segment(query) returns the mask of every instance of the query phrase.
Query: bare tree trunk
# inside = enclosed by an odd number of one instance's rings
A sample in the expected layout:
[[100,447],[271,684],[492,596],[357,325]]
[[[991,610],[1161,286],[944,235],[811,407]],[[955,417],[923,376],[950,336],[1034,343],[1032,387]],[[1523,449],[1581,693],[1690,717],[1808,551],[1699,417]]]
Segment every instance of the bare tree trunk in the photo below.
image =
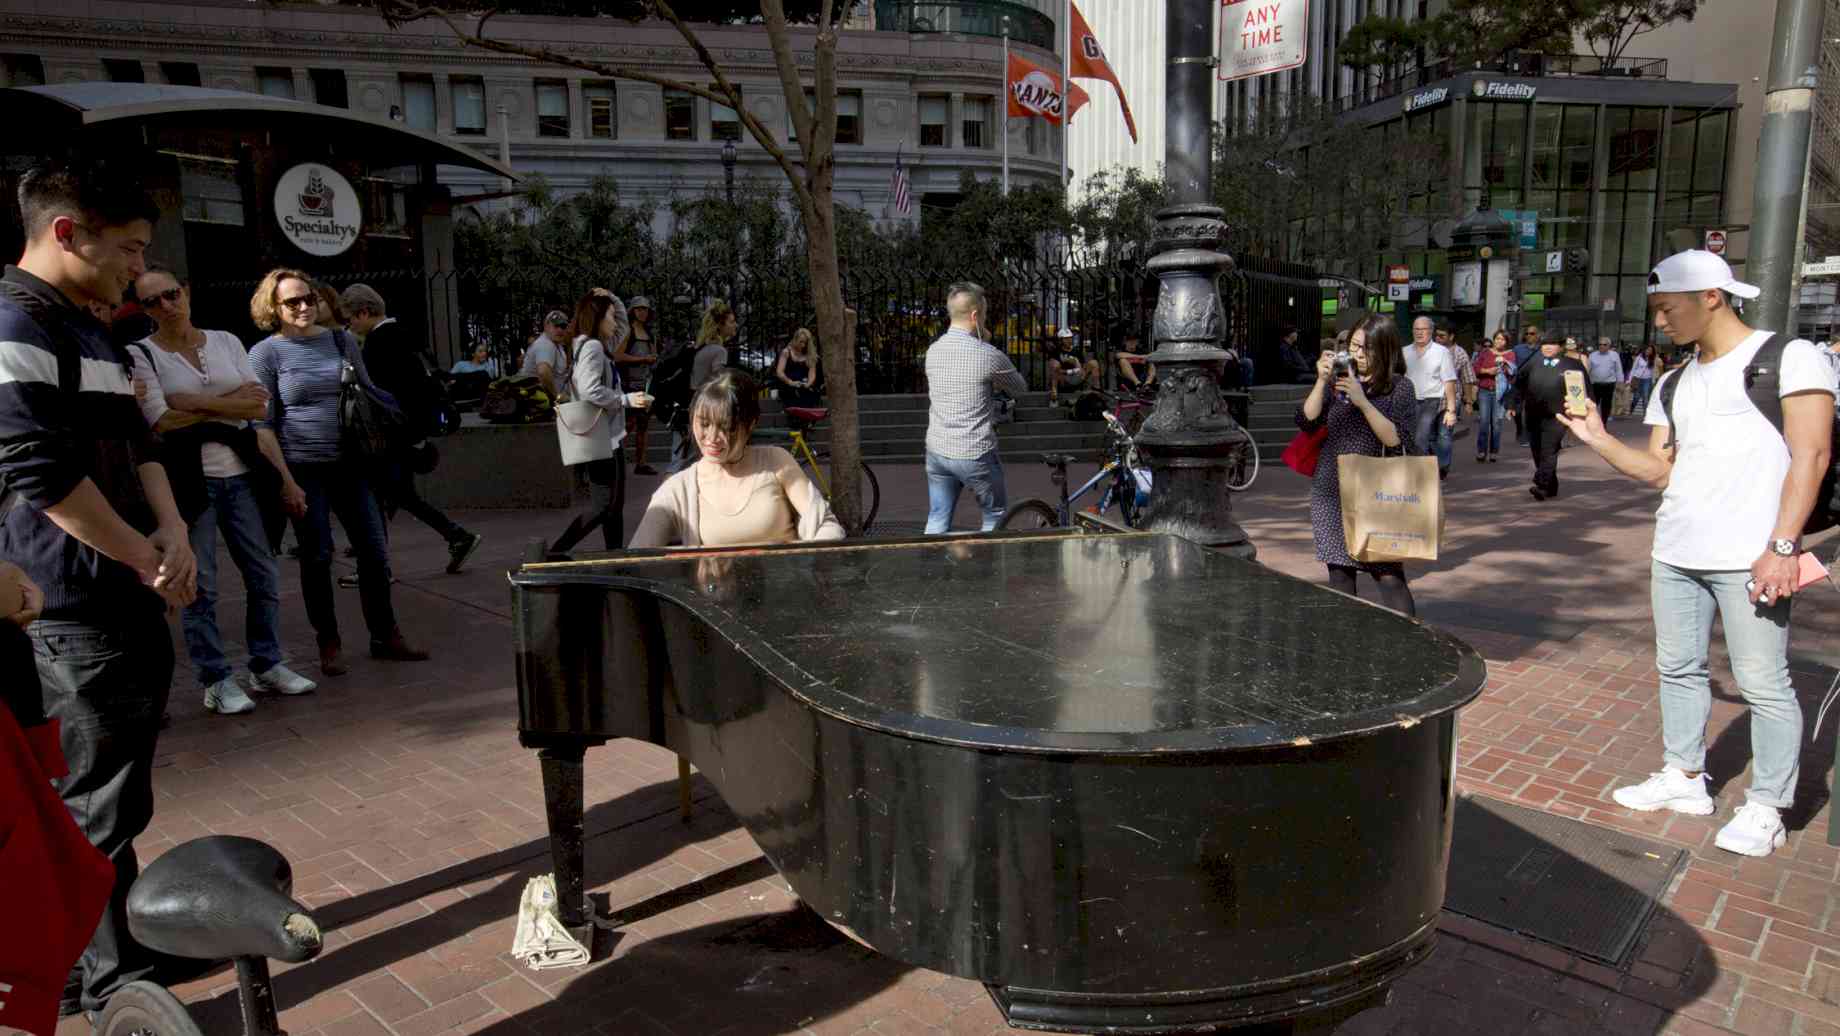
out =
[[[805,213],[808,243],[807,257],[813,300],[819,326],[831,424],[831,503],[841,523],[853,533],[860,532],[865,516],[861,508],[859,419],[853,334],[843,298],[837,254],[833,210],[829,204],[817,203],[812,212]],[[832,191],[828,174],[812,191],[814,202],[828,202]]]

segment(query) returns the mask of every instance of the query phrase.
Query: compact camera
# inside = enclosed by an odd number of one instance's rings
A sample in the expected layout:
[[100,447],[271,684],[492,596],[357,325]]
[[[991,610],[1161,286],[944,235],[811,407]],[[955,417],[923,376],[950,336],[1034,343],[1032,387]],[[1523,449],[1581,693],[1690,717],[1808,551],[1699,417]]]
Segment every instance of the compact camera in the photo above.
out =
[[1352,371],[1352,361],[1349,353],[1345,351],[1340,351],[1335,353],[1332,359],[1332,377],[1338,379],[1349,375]]

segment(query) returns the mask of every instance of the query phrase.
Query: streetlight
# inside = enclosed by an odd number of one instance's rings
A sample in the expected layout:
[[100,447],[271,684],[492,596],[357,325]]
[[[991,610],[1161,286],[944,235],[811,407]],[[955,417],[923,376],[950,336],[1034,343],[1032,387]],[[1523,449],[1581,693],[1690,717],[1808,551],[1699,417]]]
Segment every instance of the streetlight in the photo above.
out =
[[[735,168],[738,158],[738,149],[734,140],[726,140],[721,148],[721,159],[725,175],[726,198],[730,219],[734,220],[736,215],[734,194],[735,180]],[[739,298],[738,254],[732,235],[730,241],[731,304],[737,303]]]

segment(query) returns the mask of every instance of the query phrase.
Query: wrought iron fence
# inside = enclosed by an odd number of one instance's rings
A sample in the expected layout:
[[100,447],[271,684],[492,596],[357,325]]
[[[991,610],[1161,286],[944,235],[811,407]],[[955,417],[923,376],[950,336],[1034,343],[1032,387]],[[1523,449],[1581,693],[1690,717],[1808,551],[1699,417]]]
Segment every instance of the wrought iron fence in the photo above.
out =
[[[731,345],[731,364],[764,374],[797,328],[818,330],[803,266],[742,273],[732,289],[728,272],[716,270],[667,282],[654,270],[613,265],[581,268],[489,268],[431,272],[405,270],[329,275],[323,279],[336,290],[361,281],[382,294],[392,315],[423,330],[436,363],[447,369],[482,346],[502,370],[512,370],[550,309],[572,312],[574,302],[594,286],[607,286],[625,299],[643,296],[651,303],[653,337],[666,351],[694,341],[707,300],[733,299],[741,333]],[[1158,286],[1136,263],[1075,269],[1042,262],[1013,262],[984,269],[944,271],[912,270],[873,275],[845,273],[845,304],[855,313],[858,391],[868,394],[924,392],[924,350],[946,329],[945,291],[955,281],[975,281],[987,290],[991,341],[1008,354],[1032,385],[1042,386],[1063,320],[1075,332],[1080,348],[1110,371],[1127,329],[1147,335]],[[1228,343],[1254,356],[1261,373],[1276,372],[1276,349],[1283,326],[1295,326],[1307,351],[1318,337],[1320,298],[1316,271],[1299,265],[1243,255],[1221,286],[1228,309]],[[230,330],[252,343],[265,335],[250,323],[249,300],[258,278],[194,284],[194,317],[199,326]]]

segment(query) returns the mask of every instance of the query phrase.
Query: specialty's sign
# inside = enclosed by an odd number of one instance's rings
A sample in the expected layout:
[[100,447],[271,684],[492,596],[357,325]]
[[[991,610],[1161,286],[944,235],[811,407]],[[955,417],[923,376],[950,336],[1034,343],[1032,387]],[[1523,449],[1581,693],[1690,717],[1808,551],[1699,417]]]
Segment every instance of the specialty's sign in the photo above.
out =
[[1519,81],[1502,81],[1477,79],[1471,83],[1471,97],[1478,100],[1505,101],[1533,101],[1538,90],[1535,84]]
[[1441,86],[1407,94],[1402,103],[1403,112],[1410,113],[1444,104],[1450,99],[1450,91],[1448,87]]
[[1300,67],[1306,62],[1309,31],[1309,0],[1222,0],[1220,16],[1220,70],[1217,78],[1223,81],[1243,79]]
[[349,181],[330,167],[317,163],[304,163],[289,169],[280,176],[274,196],[274,215],[285,238],[308,255],[327,257],[342,254],[356,243],[362,227],[362,213],[358,195]]

